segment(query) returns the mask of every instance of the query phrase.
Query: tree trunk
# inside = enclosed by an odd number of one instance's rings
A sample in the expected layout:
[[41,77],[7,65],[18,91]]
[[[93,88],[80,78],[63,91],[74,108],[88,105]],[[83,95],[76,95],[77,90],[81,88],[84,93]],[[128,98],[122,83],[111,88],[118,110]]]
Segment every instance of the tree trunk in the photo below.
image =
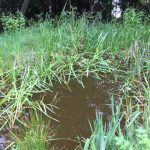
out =
[[30,0],[24,0],[21,10],[22,14],[25,15],[27,9],[29,4]]

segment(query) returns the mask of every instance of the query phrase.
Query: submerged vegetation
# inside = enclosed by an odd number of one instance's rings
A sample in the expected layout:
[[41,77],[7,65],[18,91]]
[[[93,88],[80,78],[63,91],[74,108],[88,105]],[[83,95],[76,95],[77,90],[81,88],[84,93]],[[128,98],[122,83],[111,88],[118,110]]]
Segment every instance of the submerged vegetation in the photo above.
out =
[[[44,104],[43,101],[32,101],[32,97],[33,93],[43,92],[50,89],[53,85],[53,81],[57,81],[68,86],[69,81],[75,78],[84,86],[81,79],[85,76],[92,76],[99,79],[104,75],[108,73],[113,76],[114,80],[119,80],[122,82],[117,99],[122,102],[119,106],[113,106],[115,111],[111,118],[108,128],[103,127],[102,119],[97,113],[97,118],[94,126],[93,133],[89,139],[85,140],[85,144],[84,149],[100,150],[116,148],[121,150],[130,149],[139,149],[148,150],[150,146],[149,118],[150,82],[150,31],[148,22],[144,21],[142,13],[135,13],[133,9],[128,9],[124,15],[124,19],[122,23],[119,23],[114,20],[110,23],[106,24],[96,21],[88,21],[85,15],[77,19],[74,14],[69,16],[63,13],[61,17],[56,21],[48,19],[43,22],[39,22],[34,24],[30,27],[2,33],[0,36],[0,120],[1,130],[6,126],[12,129],[16,122],[21,122],[21,116],[26,109],[36,109],[48,116],[48,111],[52,112],[55,107],[54,103]],[[16,141],[18,148],[27,143],[32,145],[30,138],[37,136],[35,131],[34,133],[25,133],[23,142],[19,140]],[[40,137],[46,132],[38,133],[37,131],[38,137],[40,133]],[[43,144],[36,141],[44,148],[45,148]],[[114,101],[118,101],[114,97]],[[121,125],[122,119],[123,121],[123,125]]]

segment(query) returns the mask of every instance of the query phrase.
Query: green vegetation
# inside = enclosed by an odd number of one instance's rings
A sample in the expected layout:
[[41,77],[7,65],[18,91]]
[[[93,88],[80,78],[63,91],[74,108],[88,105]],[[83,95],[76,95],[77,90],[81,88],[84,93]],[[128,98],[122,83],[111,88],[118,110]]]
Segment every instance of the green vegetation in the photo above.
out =
[[[120,77],[123,81],[123,85],[121,89],[120,88],[121,95],[117,96],[122,100],[118,106],[114,106],[114,100],[116,99],[112,98],[112,116],[108,128],[104,127],[102,119],[99,115],[94,124],[94,129],[92,129],[92,134],[90,138],[85,140],[84,150],[92,149],[93,150],[110,150],[114,149],[123,150],[146,150],[150,149],[150,129],[149,122],[150,102],[149,104],[150,96],[150,68],[149,63],[150,57],[149,36],[145,41],[146,33],[141,40],[139,36],[135,37],[134,43],[128,48],[128,52],[124,56],[124,63],[123,68],[125,69],[119,71],[123,71]],[[139,28],[139,29],[143,28],[145,32],[149,34],[149,30],[150,29],[146,30],[146,26],[142,27],[141,21],[142,13],[137,14],[132,10],[128,9],[124,15],[124,29],[127,31],[123,33],[126,34],[128,30],[132,33],[132,30]],[[132,34],[128,34],[129,38]],[[122,108],[125,111],[121,111]],[[138,32],[137,30],[134,32]]]
[[118,105],[116,108],[116,113],[114,113],[114,107],[113,109],[113,113],[110,123],[109,121],[109,125],[106,129],[106,126],[103,125],[103,120],[101,116],[97,115],[97,118],[94,124],[94,129],[92,129],[92,133],[91,137],[85,140],[84,150],[92,149],[93,150],[98,150],[96,149],[103,150],[128,150],[126,149],[133,150],[149,150],[150,148],[150,129],[149,125],[146,125],[147,122],[149,122],[149,118],[144,118],[142,123],[137,121],[143,117],[143,112],[142,112],[138,109],[135,111],[130,110],[130,115],[128,119],[127,117],[127,122],[123,122],[124,124],[121,123],[123,119],[124,118],[122,117],[127,115],[125,111],[123,114],[120,110],[122,105]]
[[[25,124],[21,126],[23,127],[20,127],[19,134],[19,136],[17,132],[16,136],[13,132],[11,134],[13,142],[15,139],[16,144],[13,149],[14,150],[22,150],[20,149],[27,150],[43,150],[47,149],[48,145],[48,141],[53,138],[53,132],[48,130],[49,128],[49,124],[45,125],[44,120],[43,122],[42,116],[41,116],[34,111],[30,115],[31,117],[29,122],[29,120],[25,122],[23,121],[21,122]],[[51,134],[49,137],[48,133],[52,133]]]
[[8,30],[9,31],[14,30],[18,28],[23,29],[21,28],[25,28],[26,21],[25,20],[24,16],[19,12],[18,12],[14,15],[10,13],[8,14],[3,13],[0,19],[1,19],[1,20],[4,30]]
[[[84,149],[99,149],[101,150],[114,148],[122,150],[127,149],[142,149],[144,144],[145,149],[149,149],[149,121],[150,79],[150,33],[149,24],[141,19],[142,13],[136,14],[134,10],[128,9],[124,16],[124,23],[119,23],[112,21],[111,23],[105,24],[96,21],[91,23],[87,19],[85,15],[78,20],[74,15],[68,16],[64,13],[58,21],[48,20],[37,23],[28,28],[2,33],[0,36],[0,95],[1,98],[0,103],[0,119],[3,125],[9,125],[9,127],[13,127],[16,121],[19,121],[23,110],[27,108],[39,110],[46,115],[48,115],[48,111],[53,111],[54,103],[47,105],[40,101],[32,101],[32,94],[38,92],[48,90],[53,85],[53,81],[58,81],[67,84],[71,79],[76,78],[82,85],[82,76],[93,76],[96,78],[100,78],[104,73],[109,73],[113,76],[115,80],[119,80],[123,81],[118,98],[122,100],[122,105],[117,107],[117,113],[114,112],[107,131],[103,126],[101,117],[97,116],[97,117],[91,138],[87,139],[85,143]],[[25,143],[30,139],[30,134],[27,132],[24,136],[24,141],[19,143],[20,146]],[[125,119],[124,128],[125,132],[121,132],[121,126],[119,120],[121,121],[122,117]],[[120,108],[124,110],[123,116],[120,110]],[[43,142],[39,144],[43,146]],[[143,121],[139,122],[140,118]]]

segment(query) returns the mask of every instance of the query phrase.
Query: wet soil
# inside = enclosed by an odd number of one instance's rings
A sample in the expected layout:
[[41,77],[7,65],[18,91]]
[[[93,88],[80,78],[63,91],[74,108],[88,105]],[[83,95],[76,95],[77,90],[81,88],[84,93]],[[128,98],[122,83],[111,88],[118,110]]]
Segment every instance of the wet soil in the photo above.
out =
[[57,133],[55,139],[59,139],[54,142],[50,144],[50,147],[55,144],[55,149],[58,150],[62,149],[67,150],[73,150],[79,145],[78,141],[80,141],[78,139],[90,137],[91,133],[89,122],[93,123],[96,117],[96,112],[102,115],[103,117],[103,122],[106,123],[108,122],[111,115],[110,94],[115,92],[118,88],[118,83],[113,80],[105,78],[98,80],[92,78],[88,78],[84,77],[83,80],[84,87],[76,80],[72,80],[69,82],[68,87],[65,85],[60,85],[60,83],[55,82],[53,87],[52,90],[53,92],[38,93],[33,96],[33,100],[40,100],[42,99],[46,104],[50,104],[54,98],[54,96],[57,101],[56,107],[60,108],[55,110],[56,114],[52,114],[50,115],[59,121],[60,122],[57,122],[53,120],[49,123],[51,123],[51,128],[56,129]]

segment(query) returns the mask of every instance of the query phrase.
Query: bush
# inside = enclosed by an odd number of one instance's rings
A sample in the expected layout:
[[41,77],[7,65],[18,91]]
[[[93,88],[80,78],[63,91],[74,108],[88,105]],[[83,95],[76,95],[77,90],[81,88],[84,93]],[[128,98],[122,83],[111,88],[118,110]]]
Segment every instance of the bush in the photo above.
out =
[[132,8],[128,8],[125,12],[123,16],[123,18],[124,26],[128,28],[129,27],[133,27],[134,28],[138,26],[141,26],[142,24],[142,19],[144,15],[143,12],[136,12],[136,10]]
[[21,12],[18,11],[15,15],[11,14],[12,13],[7,14],[3,13],[1,19],[0,17],[2,24],[3,28],[5,31],[9,31],[14,30],[20,28],[21,29],[25,27],[26,22],[24,17]]

